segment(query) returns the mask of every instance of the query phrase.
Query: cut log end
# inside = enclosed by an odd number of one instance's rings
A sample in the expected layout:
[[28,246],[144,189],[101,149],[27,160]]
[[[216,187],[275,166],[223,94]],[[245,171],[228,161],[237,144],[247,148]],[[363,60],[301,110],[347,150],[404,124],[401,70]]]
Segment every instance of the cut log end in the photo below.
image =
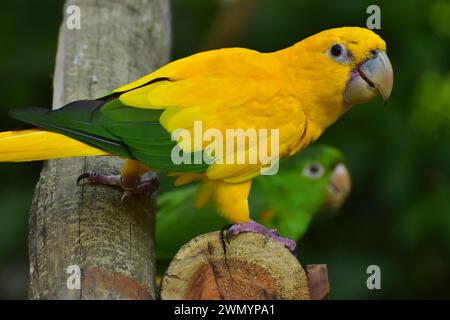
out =
[[222,299],[226,300],[237,299],[290,299],[301,300],[310,299],[309,285],[307,275],[295,256],[280,243],[259,234],[251,233],[243,233],[237,236],[233,236],[224,248],[220,232],[212,232],[198,237],[185,244],[179,251],[171,263],[161,283],[161,299]]

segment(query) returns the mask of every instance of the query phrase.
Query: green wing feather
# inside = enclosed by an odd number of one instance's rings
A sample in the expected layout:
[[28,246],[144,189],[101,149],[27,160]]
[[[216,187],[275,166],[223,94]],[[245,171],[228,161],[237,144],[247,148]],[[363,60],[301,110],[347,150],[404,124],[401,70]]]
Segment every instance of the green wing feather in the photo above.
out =
[[[121,157],[135,159],[147,165],[160,172],[205,172],[208,166],[207,164],[184,164],[178,165],[174,164],[171,158],[171,153],[176,144],[171,138],[170,134],[160,125],[159,119],[163,110],[144,109],[129,107],[121,103],[118,99],[106,97],[102,100],[81,100],[70,103],[63,107],[53,111],[43,108],[32,107],[15,109],[10,112],[11,117],[45,129],[63,134]],[[190,154],[192,160],[195,154]]]

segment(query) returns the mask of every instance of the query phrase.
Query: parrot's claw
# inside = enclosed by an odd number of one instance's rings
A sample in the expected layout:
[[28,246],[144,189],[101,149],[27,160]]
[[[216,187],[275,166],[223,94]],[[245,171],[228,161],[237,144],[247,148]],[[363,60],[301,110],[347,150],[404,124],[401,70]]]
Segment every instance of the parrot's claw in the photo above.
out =
[[110,186],[120,189],[124,191],[121,198],[121,202],[124,202],[134,194],[138,194],[149,195],[153,194],[159,186],[159,180],[156,173],[150,171],[138,177],[133,178],[119,175],[104,175],[96,173],[87,172],[79,176],[77,180],[77,184],[84,180],[90,183],[94,184],[98,184]]
[[125,190],[122,194],[121,199],[121,203],[123,203],[132,196],[132,194],[129,190]]
[[244,232],[252,232],[264,235],[275,240],[280,242],[286,247],[293,253],[295,253],[296,245],[296,241],[286,238],[280,237],[278,233],[277,229],[268,229],[262,225],[250,219],[248,223],[241,223],[232,225],[228,230],[227,235],[237,235]]

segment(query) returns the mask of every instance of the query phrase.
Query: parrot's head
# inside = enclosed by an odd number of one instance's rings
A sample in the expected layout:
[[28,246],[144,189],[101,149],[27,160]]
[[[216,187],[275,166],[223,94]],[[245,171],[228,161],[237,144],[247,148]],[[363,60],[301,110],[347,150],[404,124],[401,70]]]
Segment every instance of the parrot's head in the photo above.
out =
[[311,146],[301,153],[302,161],[297,162],[295,171],[301,173],[299,179],[302,180],[301,184],[308,185],[308,189],[316,188],[319,193],[324,193],[325,197],[321,203],[323,209],[327,209],[335,210],[340,208],[345,202],[351,190],[351,177],[345,163],[343,154],[335,148],[323,145]]
[[385,102],[391,94],[393,83],[393,70],[386,53],[386,45],[383,39],[372,31],[368,29],[356,27],[345,27],[341,28],[331,29],[316,34],[305,39],[285,51],[290,53],[290,65],[296,67],[292,72],[293,81],[298,85],[302,101],[307,105],[315,106],[309,110],[311,119],[316,120],[324,129],[332,123],[352,105],[367,102],[380,95]]
[[344,204],[351,191],[351,177],[345,163],[344,155],[335,148],[324,145],[314,145],[302,151],[298,156],[284,160],[288,167],[282,167],[278,175],[268,176],[255,179],[255,183],[265,185],[267,190],[271,190],[272,199],[271,206],[261,214],[261,222],[270,227],[277,228],[281,235],[295,239],[299,239],[304,233],[309,223],[309,218],[323,212],[334,213]]

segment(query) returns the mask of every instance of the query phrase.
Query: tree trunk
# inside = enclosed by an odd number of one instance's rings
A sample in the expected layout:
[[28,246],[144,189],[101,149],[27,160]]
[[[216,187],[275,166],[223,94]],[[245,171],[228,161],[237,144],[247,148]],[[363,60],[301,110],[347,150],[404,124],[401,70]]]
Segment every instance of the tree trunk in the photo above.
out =
[[[113,157],[93,157],[46,161],[36,188],[29,221],[29,247],[30,269],[29,299],[155,299],[154,233],[155,213],[155,198],[135,197],[124,204],[120,203],[120,192],[109,187],[89,185],[76,186],[76,178],[82,173],[88,171],[107,173],[117,173],[123,160]],[[64,20],[60,29],[54,79],[53,109],[57,108],[73,100],[99,97],[118,86],[146,74],[168,61],[170,43],[170,13],[169,0],[78,0],[67,1],[64,10]],[[70,5],[76,5],[80,10],[80,29],[70,29],[66,23],[66,19],[73,19],[73,6],[66,11]]]
[[256,299],[286,299],[305,300],[313,298],[321,298],[326,296],[324,285],[328,283],[326,271],[307,274],[293,254],[279,242],[255,233],[244,233],[232,237],[224,244],[220,231],[205,234],[197,237],[186,244],[178,251],[167,270],[161,283],[161,299],[194,300],[220,299],[225,300]]

